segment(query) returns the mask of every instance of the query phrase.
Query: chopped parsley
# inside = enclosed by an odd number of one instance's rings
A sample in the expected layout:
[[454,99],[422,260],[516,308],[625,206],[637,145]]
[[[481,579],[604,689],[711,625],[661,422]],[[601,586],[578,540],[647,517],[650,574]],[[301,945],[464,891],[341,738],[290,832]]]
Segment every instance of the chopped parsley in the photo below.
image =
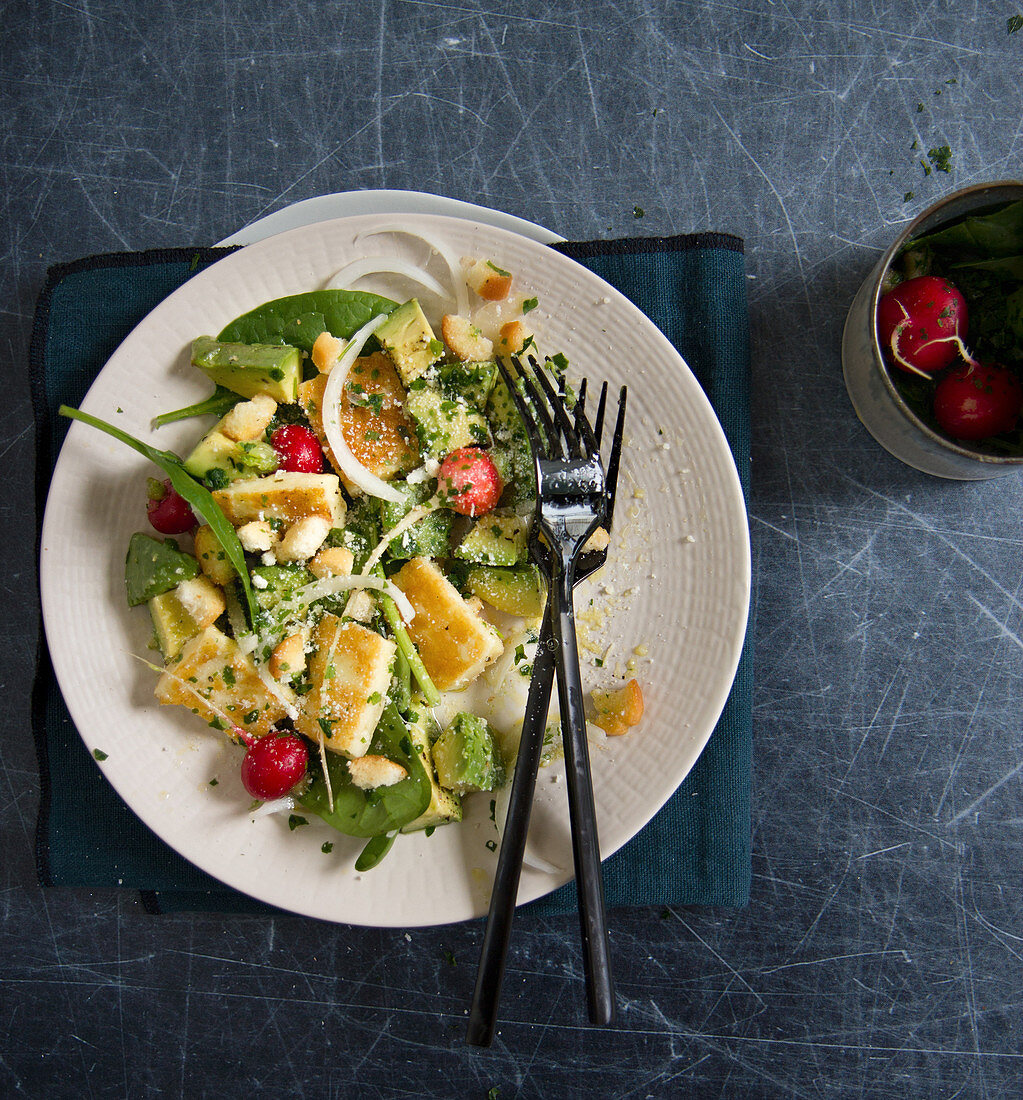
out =
[[511,277],[511,273],[499,267],[491,261],[489,259],[486,265],[502,277]]
[[1011,35],[1023,29],[1023,14],[1016,14],[1007,18],[1007,34]]
[[334,846],[333,842],[327,841],[321,845],[321,852],[325,854],[330,854],[332,851]]
[[928,157],[935,168],[940,171],[950,174],[952,166],[951,163],[952,152],[950,146],[946,144],[942,146],[933,148],[928,151]]
[[525,299],[522,304],[522,311],[523,315],[527,314],[538,307],[538,298],[534,297],[533,298]]
[[296,828],[310,824],[306,818],[295,814],[290,814],[288,821],[289,830],[294,831]]
[[108,759],[108,754],[102,750],[97,748],[93,750],[93,755],[96,760],[101,762]]
[[641,206],[635,205],[633,212],[633,216],[636,220],[645,216],[645,212]]

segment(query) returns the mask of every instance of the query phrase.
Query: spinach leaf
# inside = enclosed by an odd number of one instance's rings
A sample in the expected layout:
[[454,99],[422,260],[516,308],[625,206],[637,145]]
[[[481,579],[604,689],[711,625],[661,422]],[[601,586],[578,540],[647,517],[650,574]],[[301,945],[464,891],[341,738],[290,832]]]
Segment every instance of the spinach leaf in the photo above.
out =
[[355,870],[360,872],[370,870],[377,866],[392,847],[397,834],[393,832],[370,838],[355,862]]
[[152,420],[153,427],[159,427],[167,424],[202,415],[213,415],[221,418],[242,399],[240,395],[222,386],[217,385],[213,394],[203,401],[183,408],[162,414]]
[[986,259],[1023,254],[1023,199],[1000,206],[988,212],[967,216],[941,229],[914,239],[910,245],[914,248],[924,244],[961,260],[973,258]]
[[359,837],[377,837],[395,830],[417,818],[428,806],[431,795],[431,784],[420,756],[414,749],[408,729],[394,705],[390,703],[383,713],[368,750],[370,754],[385,756],[403,766],[409,774],[406,778],[390,786],[367,791],[354,786],[345,759],[333,753],[327,752],[327,767],[334,799],[334,810],[330,810],[327,789],[319,759],[313,755],[310,761],[311,780],[308,790],[300,797],[300,804],[306,810],[316,814],[342,834]]
[[151,461],[166,473],[174,489],[185,499],[199,519],[210,527],[238,575],[244,589],[251,623],[255,618],[256,606],[242,547],[232,526],[206,487],[197,481],[184,469],[181,458],[174,453],[153,448],[118,428],[80,410],[61,405],[58,410],[59,415],[81,421],[121,441]]
[[367,292],[339,290],[321,290],[281,298],[263,304],[229,323],[216,338],[223,342],[262,343],[267,344],[284,343],[309,352],[318,336],[325,330],[340,338],[348,338],[378,313],[390,313],[397,304],[386,298]]

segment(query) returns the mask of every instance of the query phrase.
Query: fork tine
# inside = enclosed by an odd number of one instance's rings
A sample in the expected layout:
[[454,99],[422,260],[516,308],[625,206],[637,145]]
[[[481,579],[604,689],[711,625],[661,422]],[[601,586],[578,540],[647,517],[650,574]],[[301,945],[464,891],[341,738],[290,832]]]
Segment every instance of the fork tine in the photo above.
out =
[[[579,438],[575,428],[565,408],[564,394],[556,392],[550,381],[545,370],[539,365],[535,357],[530,356],[530,363],[536,377],[545,393],[561,434],[564,438],[566,447],[565,458],[582,457]],[[563,379],[559,384],[563,387]]]
[[[544,452],[545,448],[537,425],[532,414],[529,403],[524,400],[513,378],[501,358],[497,357],[498,370],[521,417],[527,433],[534,456],[538,456]],[[521,376],[521,364],[516,356],[513,360]]]
[[608,517],[609,525],[613,515],[623,439],[625,415],[627,399],[627,387],[623,385],[619,393],[618,413],[605,475],[605,491],[608,503]]
[[598,440],[585,415],[583,408],[578,402],[573,410],[576,428],[591,455],[599,455],[600,446]]
[[[529,372],[522,368],[521,361],[515,358],[516,365],[520,372],[519,378],[543,437],[547,442],[547,446],[542,449],[551,458],[564,457],[559,434],[544,397],[530,377]],[[530,357],[531,364],[536,372],[536,360]]]
[[[602,385],[594,426],[594,435],[599,445],[602,438],[602,432],[605,414],[608,383],[605,381]],[[582,383],[585,385],[585,378]]]

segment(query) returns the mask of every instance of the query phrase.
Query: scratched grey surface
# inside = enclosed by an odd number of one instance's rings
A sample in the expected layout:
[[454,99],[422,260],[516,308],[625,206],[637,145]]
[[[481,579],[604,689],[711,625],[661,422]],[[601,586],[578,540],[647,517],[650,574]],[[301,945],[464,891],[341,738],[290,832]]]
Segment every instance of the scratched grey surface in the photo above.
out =
[[[164,3],[4,3],[0,63],[2,158],[2,363],[8,396],[0,409],[4,543],[3,671],[0,1094],[10,1096],[486,1097],[744,1097],[998,1097],[1023,1093],[1020,1043],[1023,929],[1019,855],[1023,805],[1020,478],[964,486],[919,475],[881,452],[854,419],[842,385],[838,349],[844,315],[858,283],[904,221],[941,193],[976,180],[1020,176],[1023,34],[1006,34],[1015,2],[893,2],[521,3]],[[38,889],[32,855],[39,781],[28,726],[27,690],[37,645],[31,492],[33,460],[25,363],[32,310],[47,265],[98,251],[211,242],[290,202],[330,191],[377,187],[420,189],[501,208],[578,238],[714,229],[746,238],[754,361],[755,770],[753,896],[747,911],[632,909],[611,914],[622,1010],[610,1032],[585,1027],[574,918],[520,919],[512,946],[499,1038],[489,1052],[462,1042],[481,929],[476,925],[410,932],[338,928],[293,918],[147,917],[131,895]],[[923,176],[912,142],[953,147],[954,172]]]

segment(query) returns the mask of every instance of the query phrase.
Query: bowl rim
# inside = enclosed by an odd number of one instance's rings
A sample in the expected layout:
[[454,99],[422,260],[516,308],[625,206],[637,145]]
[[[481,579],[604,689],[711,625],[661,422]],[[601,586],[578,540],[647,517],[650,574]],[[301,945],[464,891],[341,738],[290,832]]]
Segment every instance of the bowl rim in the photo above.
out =
[[[931,441],[947,451],[980,463],[1001,466],[1023,465],[1023,455],[992,455],[970,448],[936,431],[918,417],[902,396],[893,380],[881,349],[877,325],[878,310],[885,278],[895,257],[924,224],[931,221],[945,206],[973,195],[979,195],[996,190],[1018,190],[1018,199],[1023,199],[1023,180],[1005,179],[975,183],[956,190],[935,201],[914,218],[896,238],[883,255],[873,274],[870,302],[871,336],[870,342],[875,366],[894,405],[911,424]],[[1010,198],[1002,200],[996,198],[991,202],[1014,201]]]

